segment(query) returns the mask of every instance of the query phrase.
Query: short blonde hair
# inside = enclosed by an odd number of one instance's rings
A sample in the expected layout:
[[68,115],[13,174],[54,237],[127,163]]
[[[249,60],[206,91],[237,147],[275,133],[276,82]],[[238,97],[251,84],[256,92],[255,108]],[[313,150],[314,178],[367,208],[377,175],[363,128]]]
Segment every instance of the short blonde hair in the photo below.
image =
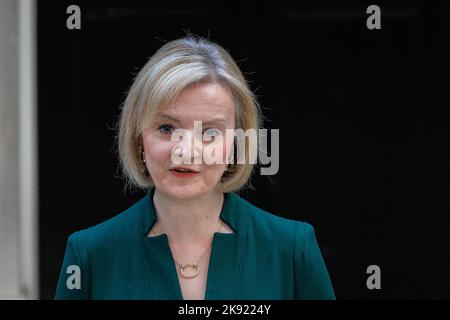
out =
[[[120,161],[120,165],[126,181],[126,187],[137,187],[144,190],[154,185],[153,181],[147,170],[141,158],[142,132],[145,124],[152,120],[156,115],[173,102],[181,91],[188,86],[200,82],[211,82],[220,84],[229,89],[233,96],[235,103],[235,129],[260,129],[262,124],[262,114],[256,97],[250,89],[241,71],[229,53],[219,45],[201,37],[190,35],[171,41],[163,45],[148,61],[136,76],[122,107],[121,115],[116,127],[118,150]],[[229,192],[236,191],[245,186],[251,187],[250,180],[254,165],[246,161],[245,165],[234,163],[224,174],[215,189],[223,192]],[[249,148],[245,146],[245,159],[248,159]],[[236,155],[236,142],[234,145]]]

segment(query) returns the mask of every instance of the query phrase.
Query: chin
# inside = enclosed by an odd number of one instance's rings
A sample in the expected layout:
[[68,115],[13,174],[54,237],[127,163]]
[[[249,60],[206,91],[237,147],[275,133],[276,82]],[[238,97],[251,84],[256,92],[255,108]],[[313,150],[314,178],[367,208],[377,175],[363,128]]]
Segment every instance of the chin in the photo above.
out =
[[202,195],[208,192],[208,191],[198,187],[191,185],[172,185],[170,186],[165,186],[164,191],[170,196],[174,198],[181,199],[188,199],[197,197]]

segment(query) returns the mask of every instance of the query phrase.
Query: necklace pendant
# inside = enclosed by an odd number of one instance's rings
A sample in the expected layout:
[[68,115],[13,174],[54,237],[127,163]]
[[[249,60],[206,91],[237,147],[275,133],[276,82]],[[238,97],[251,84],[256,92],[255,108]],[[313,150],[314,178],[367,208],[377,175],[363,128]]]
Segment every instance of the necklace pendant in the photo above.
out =
[[[200,271],[197,263],[189,263],[185,264],[181,264],[180,269],[181,274],[184,278],[189,279],[191,279],[197,277]],[[186,274],[185,271],[187,269],[193,269],[194,271],[194,273],[190,274]]]

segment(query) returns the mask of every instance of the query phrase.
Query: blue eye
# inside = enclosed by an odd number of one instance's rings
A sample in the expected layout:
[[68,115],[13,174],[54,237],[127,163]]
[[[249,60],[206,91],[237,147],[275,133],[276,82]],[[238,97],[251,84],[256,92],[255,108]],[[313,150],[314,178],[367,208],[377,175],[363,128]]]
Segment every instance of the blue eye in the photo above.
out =
[[171,134],[173,130],[173,127],[170,125],[165,124],[158,127],[158,129],[159,131],[164,134]]

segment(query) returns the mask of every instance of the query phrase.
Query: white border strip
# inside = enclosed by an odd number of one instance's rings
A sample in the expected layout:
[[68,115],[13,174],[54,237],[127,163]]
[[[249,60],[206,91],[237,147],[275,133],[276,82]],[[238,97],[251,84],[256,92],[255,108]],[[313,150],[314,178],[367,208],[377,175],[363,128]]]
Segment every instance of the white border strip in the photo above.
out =
[[20,228],[20,244],[19,248],[20,266],[20,298],[27,299],[39,299],[39,283],[38,278],[39,274],[38,253],[38,200],[37,193],[38,189],[37,140],[37,52],[37,19],[36,0],[20,0],[18,21],[19,35],[18,43],[19,59],[19,136],[19,196]]

